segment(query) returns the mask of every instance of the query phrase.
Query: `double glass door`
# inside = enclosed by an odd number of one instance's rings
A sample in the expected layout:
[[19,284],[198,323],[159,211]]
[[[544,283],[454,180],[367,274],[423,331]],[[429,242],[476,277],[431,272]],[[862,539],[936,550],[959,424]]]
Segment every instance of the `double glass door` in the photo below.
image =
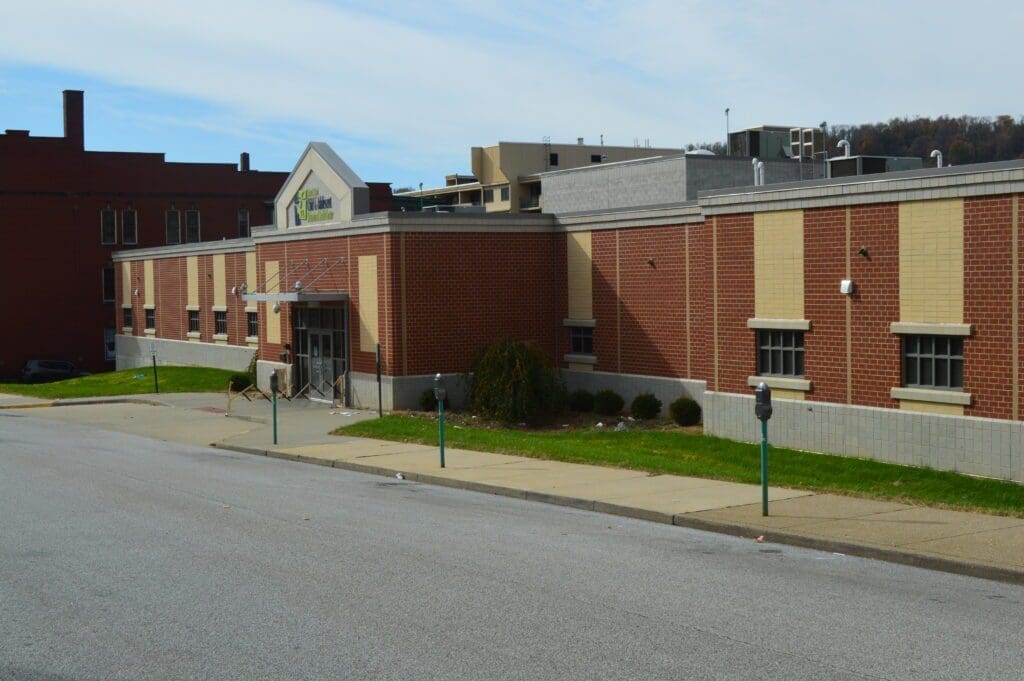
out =
[[347,371],[346,359],[347,333],[347,308],[315,308],[302,306],[296,309],[294,316],[294,341],[297,376],[300,388],[304,388],[310,399],[332,401],[337,397],[336,388],[337,379]]

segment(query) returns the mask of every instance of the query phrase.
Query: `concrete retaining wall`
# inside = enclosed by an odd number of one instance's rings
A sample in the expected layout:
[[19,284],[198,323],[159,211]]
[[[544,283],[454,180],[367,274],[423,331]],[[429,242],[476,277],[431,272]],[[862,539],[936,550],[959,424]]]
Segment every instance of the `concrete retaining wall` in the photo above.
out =
[[662,403],[662,413],[666,415],[669,405],[683,395],[690,397],[699,403],[703,401],[707,384],[703,381],[591,371],[577,371],[562,369],[561,374],[570,392],[582,389],[595,393],[605,389],[612,389],[624,398],[627,411],[634,398],[641,393],[649,392],[655,395]]
[[162,365],[199,366],[241,371],[247,370],[256,351],[254,348],[151,338],[147,337],[116,335],[115,339],[116,359],[116,369],[120,370],[151,365],[150,343],[155,343],[157,351],[157,364]]
[[[1024,423],[982,418],[953,416],[815,402],[773,399],[774,413],[769,423],[769,443],[782,447],[836,454],[1024,482]],[[753,415],[753,397],[727,393],[705,392],[704,397],[704,429],[707,434],[749,442],[760,442],[760,423]]]

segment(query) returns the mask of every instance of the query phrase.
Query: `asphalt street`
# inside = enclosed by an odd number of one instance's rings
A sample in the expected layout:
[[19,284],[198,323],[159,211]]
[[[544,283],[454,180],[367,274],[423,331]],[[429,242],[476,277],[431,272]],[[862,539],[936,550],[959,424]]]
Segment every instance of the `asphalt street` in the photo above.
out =
[[320,678],[362,679],[1019,679],[1024,671],[1024,588],[1005,584],[492,496],[40,420],[26,413],[0,413],[0,679]]

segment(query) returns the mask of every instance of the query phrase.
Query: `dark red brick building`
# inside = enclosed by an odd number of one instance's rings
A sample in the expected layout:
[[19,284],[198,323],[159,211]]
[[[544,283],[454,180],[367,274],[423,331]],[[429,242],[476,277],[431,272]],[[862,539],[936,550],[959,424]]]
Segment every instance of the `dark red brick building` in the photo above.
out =
[[167,162],[163,154],[90,151],[84,148],[84,105],[82,91],[64,91],[64,137],[34,137],[24,130],[8,130],[0,136],[0,248],[4,289],[18,292],[16,304],[9,306],[0,343],[0,376],[14,376],[28,358],[68,358],[86,371],[113,369],[114,325],[114,279],[110,253],[118,250],[238,237],[248,234],[249,226],[272,223],[272,203],[288,173],[252,171],[245,153],[240,164],[183,163]]

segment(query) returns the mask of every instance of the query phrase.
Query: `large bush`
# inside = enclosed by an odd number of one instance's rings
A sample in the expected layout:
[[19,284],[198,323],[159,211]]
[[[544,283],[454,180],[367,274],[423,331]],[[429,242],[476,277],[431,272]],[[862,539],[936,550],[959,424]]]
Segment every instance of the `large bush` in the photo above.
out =
[[631,413],[635,418],[643,420],[648,420],[656,418],[660,413],[662,405],[661,401],[651,393],[641,393],[631,402]]
[[553,369],[550,357],[533,343],[508,339],[491,344],[481,351],[474,362],[470,393],[470,403],[473,409],[483,415],[508,423],[524,422],[534,424],[544,421],[560,411],[565,402],[565,392]]
[[609,388],[596,393],[594,397],[594,410],[597,414],[605,416],[614,416],[621,412],[624,405],[624,400],[619,394]]
[[701,407],[696,401],[689,397],[683,396],[672,402],[669,408],[671,416],[676,423],[682,426],[690,426],[698,424],[701,418]]
[[594,395],[589,391],[581,389],[577,390],[570,394],[568,399],[569,407],[572,411],[583,413],[591,412],[594,408]]

